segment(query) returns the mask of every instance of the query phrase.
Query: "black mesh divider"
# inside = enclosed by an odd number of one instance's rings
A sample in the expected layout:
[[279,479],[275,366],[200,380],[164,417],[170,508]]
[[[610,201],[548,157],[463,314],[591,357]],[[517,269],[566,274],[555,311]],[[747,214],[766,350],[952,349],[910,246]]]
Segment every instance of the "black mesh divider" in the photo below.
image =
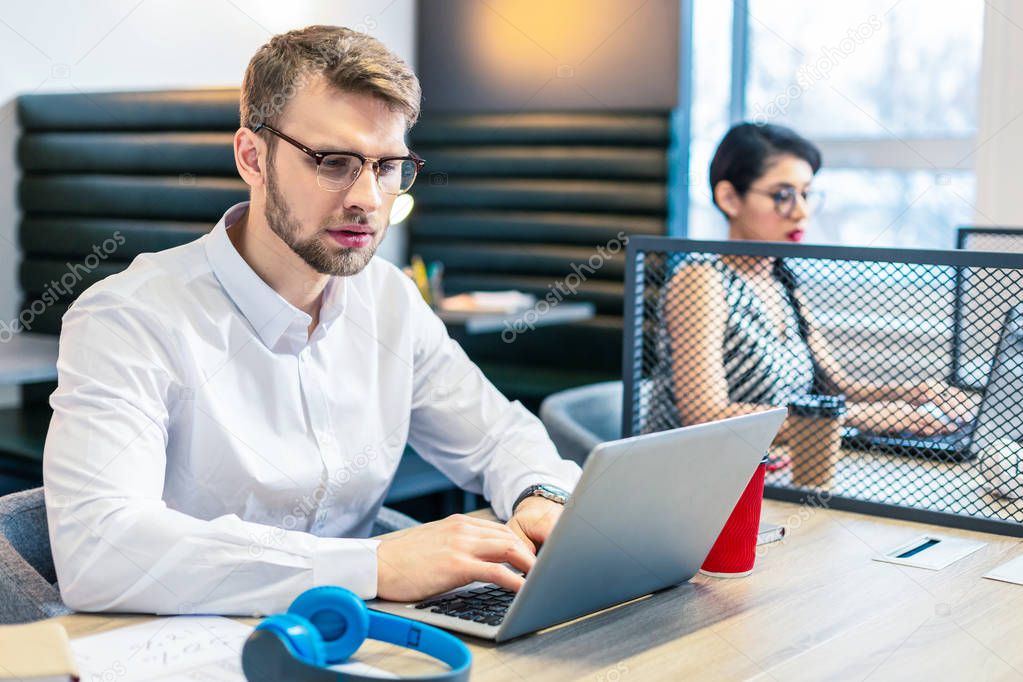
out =
[[[734,242],[712,242],[640,237],[630,240],[626,289],[624,432],[629,435],[700,423],[777,406],[787,406],[790,414],[770,451],[767,495],[784,499],[826,498],[833,507],[1023,536],[1023,254],[1005,252],[919,251]],[[970,340],[970,370],[957,373],[958,343]]]

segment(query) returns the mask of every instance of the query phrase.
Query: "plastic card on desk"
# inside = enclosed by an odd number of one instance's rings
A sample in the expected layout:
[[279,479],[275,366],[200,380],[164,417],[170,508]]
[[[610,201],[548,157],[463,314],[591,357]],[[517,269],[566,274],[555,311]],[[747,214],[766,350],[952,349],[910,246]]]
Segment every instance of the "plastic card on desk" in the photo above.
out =
[[922,535],[873,558],[877,561],[935,570],[940,570],[984,547],[986,543],[958,538],[929,535]]

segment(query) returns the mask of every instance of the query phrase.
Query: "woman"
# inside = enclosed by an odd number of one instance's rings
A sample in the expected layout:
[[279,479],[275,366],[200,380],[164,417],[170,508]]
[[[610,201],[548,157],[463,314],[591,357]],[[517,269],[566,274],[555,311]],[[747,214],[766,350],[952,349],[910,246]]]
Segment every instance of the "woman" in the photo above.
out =
[[[835,361],[826,342],[801,302],[794,275],[780,258],[723,255],[689,257],[677,266],[663,294],[660,309],[663,321],[658,346],[661,365],[654,373],[656,397],[645,430],[653,431],[758,411],[765,405],[781,406],[810,393],[844,394],[847,402],[846,424],[873,432],[908,431],[923,435],[952,431],[975,407],[972,395],[937,381],[881,385],[855,380]],[[723,139],[710,165],[710,180],[715,204],[728,220],[728,239],[777,242],[801,242],[816,202],[811,184],[822,163],[819,149],[793,131],[777,125],[743,123],[732,128]],[[779,435],[782,442],[788,434],[788,422]]]

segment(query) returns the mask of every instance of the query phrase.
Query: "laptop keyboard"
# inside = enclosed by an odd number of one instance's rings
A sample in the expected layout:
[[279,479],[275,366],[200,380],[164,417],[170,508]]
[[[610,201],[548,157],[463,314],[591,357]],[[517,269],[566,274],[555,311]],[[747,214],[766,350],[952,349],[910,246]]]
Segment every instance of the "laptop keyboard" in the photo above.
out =
[[846,448],[865,451],[874,451],[897,455],[929,458],[941,461],[962,461],[975,458],[971,448],[973,431],[975,422],[971,422],[950,433],[922,436],[911,432],[875,433],[852,428],[844,428],[842,444]]
[[453,593],[416,604],[415,609],[428,609],[432,612],[447,615],[469,621],[490,625],[500,625],[515,595],[512,591],[495,586],[487,586]]

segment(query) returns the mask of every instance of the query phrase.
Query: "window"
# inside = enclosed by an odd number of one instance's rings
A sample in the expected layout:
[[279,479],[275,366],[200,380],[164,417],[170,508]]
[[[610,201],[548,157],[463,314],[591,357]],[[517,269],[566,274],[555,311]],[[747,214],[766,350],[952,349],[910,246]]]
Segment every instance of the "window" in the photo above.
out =
[[[939,248],[953,248],[955,227],[975,222],[973,157],[976,141],[984,3],[976,1],[934,3],[926,0],[872,0],[843,4],[788,0],[740,0],[734,3],[694,0],[694,60],[690,210],[689,235],[700,238],[723,238],[725,224],[712,208],[706,175],[710,157],[729,123],[721,111],[730,112],[732,118],[786,124],[816,142],[822,149],[825,165],[814,184],[828,195],[823,209],[816,215],[806,241],[831,244]],[[708,43],[724,39],[726,49]]]
[[688,179],[689,201],[688,235],[696,238],[717,239],[724,237],[724,225],[722,217],[713,204],[709,184],[709,165],[717,145],[729,128],[731,69],[732,3],[712,0],[693,0],[692,65],[692,89],[690,119],[690,158]]

